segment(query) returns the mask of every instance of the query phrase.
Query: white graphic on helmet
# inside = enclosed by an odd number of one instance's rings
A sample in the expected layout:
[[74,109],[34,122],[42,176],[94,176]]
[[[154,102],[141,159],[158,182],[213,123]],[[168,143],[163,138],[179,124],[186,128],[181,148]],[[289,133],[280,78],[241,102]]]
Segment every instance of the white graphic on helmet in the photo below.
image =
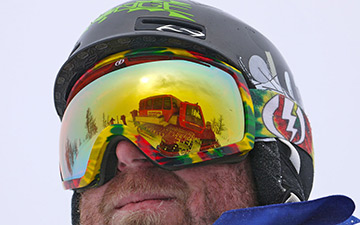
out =
[[205,34],[200,31],[196,30],[191,30],[187,28],[180,27],[175,25],[166,25],[156,28],[156,30],[161,31],[170,31],[174,32],[181,33],[192,36],[192,37],[196,37],[200,38],[201,37],[205,37]]
[[284,95],[292,99],[296,99],[294,97],[293,89],[291,85],[291,77],[287,71],[284,72],[284,78],[286,85],[287,91],[280,84],[274,61],[270,52],[265,51],[266,59],[267,57],[267,62],[261,57],[257,55],[253,55],[249,60],[250,79],[256,87],[258,89],[262,89],[275,91]]
[[[294,144],[300,144],[304,142],[306,133],[306,127],[304,115],[301,110],[299,106],[294,103],[293,101],[288,98],[284,97],[280,97],[280,95],[276,95],[270,100],[266,104],[263,109],[263,120],[264,124],[268,130],[276,136],[290,141],[293,141],[299,132],[298,139]],[[286,130],[284,124],[283,127],[279,126],[279,122],[274,120],[275,116],[279,120],[279,118],[285,121],[287,121]],[[281,113],[281,118],[280,117],[279,113]],[[298,119],[298,123],[296,123]]]
[[286,139],[285,138],[277,129],[273,120],[274,114],[277,109],[278,109],[279,105],[279,95],[277,95],[274,97],[269,101],[267,103],[264,107],[263,112],[263,121],[268,130],[276,136],[282,138]]
[[286,130],[287,131],[292,133],[290,140],[294,140],[293,139],[298,131],[298,130],[294,128],[294,127],[296,120],[297,117],[293,115],[292,116],[292,111],[294,107],[294,102],[285,100],[284,105],[283,113],[282,114],[282,118],[288,120],[288,124]]
[[288,94],[292,97],[290,98],[294,99],[294,94],[291,84],[291,79],[289,74],[286,70],[284,74],[284,75],[286,86],[287,84]]

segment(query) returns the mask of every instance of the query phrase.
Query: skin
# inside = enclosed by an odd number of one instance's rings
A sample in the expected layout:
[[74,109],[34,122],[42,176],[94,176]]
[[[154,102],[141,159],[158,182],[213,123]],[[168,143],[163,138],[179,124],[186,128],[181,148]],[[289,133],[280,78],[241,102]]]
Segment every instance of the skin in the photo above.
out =
[[89,189],[82,193],[80,204],[80,220],[82,225],[96,225],[101,224],[110,225],[125,224],[130,225],[135,224],[148,225],[177,224],[181,225],[198,224],[212,224],[226,210],[256,206],[256,201],[253,183],[248,160],[233,164],[217,164],[188,168],[176,171],[168,171],[157,167],[147,160],[133,144],[124,140],[117,145],[116,154],[118,158],[118,173],[112,180],[100,187]]

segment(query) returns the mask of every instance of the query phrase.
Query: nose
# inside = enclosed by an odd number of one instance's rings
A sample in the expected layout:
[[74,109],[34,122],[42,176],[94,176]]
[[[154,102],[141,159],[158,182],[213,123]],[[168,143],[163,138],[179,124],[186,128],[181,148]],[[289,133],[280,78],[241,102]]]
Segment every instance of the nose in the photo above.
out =
[[116,151],[116,155],[118,159],[118,164],[117,166],[119,171],[124,171],[128,169],[138,169],[146,167],[152,166],[152,163],[148,160],[146,158],[134,144],[128,141],[121,141],[117,144]]

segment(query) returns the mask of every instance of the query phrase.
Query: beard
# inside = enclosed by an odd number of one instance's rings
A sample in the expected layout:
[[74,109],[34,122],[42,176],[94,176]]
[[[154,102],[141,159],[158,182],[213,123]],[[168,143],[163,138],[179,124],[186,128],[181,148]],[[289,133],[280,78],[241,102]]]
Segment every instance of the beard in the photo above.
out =
[[[122,224],[131,225],[171,225],[212,224],[225,211],[232,209],[246,207],[255,205],[254,195],[249,186],[253,183],[238,176],[244,176],[244,165],[239,168],[234,165],[211,165],[207,170],[207,174],[206,178],[199,177],[199,185],[194,188],[173,172],[164,170],[157,167],[148,167],[143,169],[131,170],[120,172],[108,183],[98,188],[89,189],[82,194],[80,204],[80,220],[82,225],[118,225]],[[129,210],[118,211],[117,207],[118,201],[130,195],[141,195],[145,193],[152,195],[171,196],[171,203],[164,207],[161,202],[157,208],[144,209],[131,211]],[[226,171],[218,173],[212,173],[212,167],[220,167],[222,166],[233,167],[230,174]],[[241,186],[241,183],[247,184]]]
[[[169,224],[167,218],[169,210],[177,219],[178,223],[170,223],[175,225],[178,224],[191,224],[191,221],[183,221],[189,217],[189,212],[185,205],[189,191],[187,185],[173,173],[156,167],[151,167],[134,171],[130,170],[126,172],[119,173],[110,183],[105,193],[99,208],[101,213],[105,215],[105,225],[132,224],[154,225]],[[123,213],[114,214],[110,206],[115,204],[109,204],[115,199],[121,199],[132,194],[140,195],[144,193],[153,195],[170,196],[175,199],[172,207],[167,209],[163,209],[160,207],[156,210],[140,210]]]

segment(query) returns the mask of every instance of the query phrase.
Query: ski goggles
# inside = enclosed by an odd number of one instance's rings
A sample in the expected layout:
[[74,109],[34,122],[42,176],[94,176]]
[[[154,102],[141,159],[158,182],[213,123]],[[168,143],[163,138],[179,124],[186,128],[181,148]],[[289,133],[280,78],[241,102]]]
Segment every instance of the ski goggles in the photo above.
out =
[[106,171],[111,160],[107,159],[108,155],[116,156],[110,151],[114,151],[114,141],[119,142],[119,137],[133,142],[150,161],[164,169],[175,170],[215,160],[220,160],[232,156],[241,157],[253,148],[255,127],[253,106],[248,88],[241,72],[225,63],[207,58],[200,54],[178,49],[158,48],[149,50],[123,52],[108,57],[98,63],[81,77],[74,86],[69,95],[67,107],[63,117],[60,138],[60,167],[62,179],[65,189],[78,189],[91,186],[98,186],[106,182],[108,176]]

